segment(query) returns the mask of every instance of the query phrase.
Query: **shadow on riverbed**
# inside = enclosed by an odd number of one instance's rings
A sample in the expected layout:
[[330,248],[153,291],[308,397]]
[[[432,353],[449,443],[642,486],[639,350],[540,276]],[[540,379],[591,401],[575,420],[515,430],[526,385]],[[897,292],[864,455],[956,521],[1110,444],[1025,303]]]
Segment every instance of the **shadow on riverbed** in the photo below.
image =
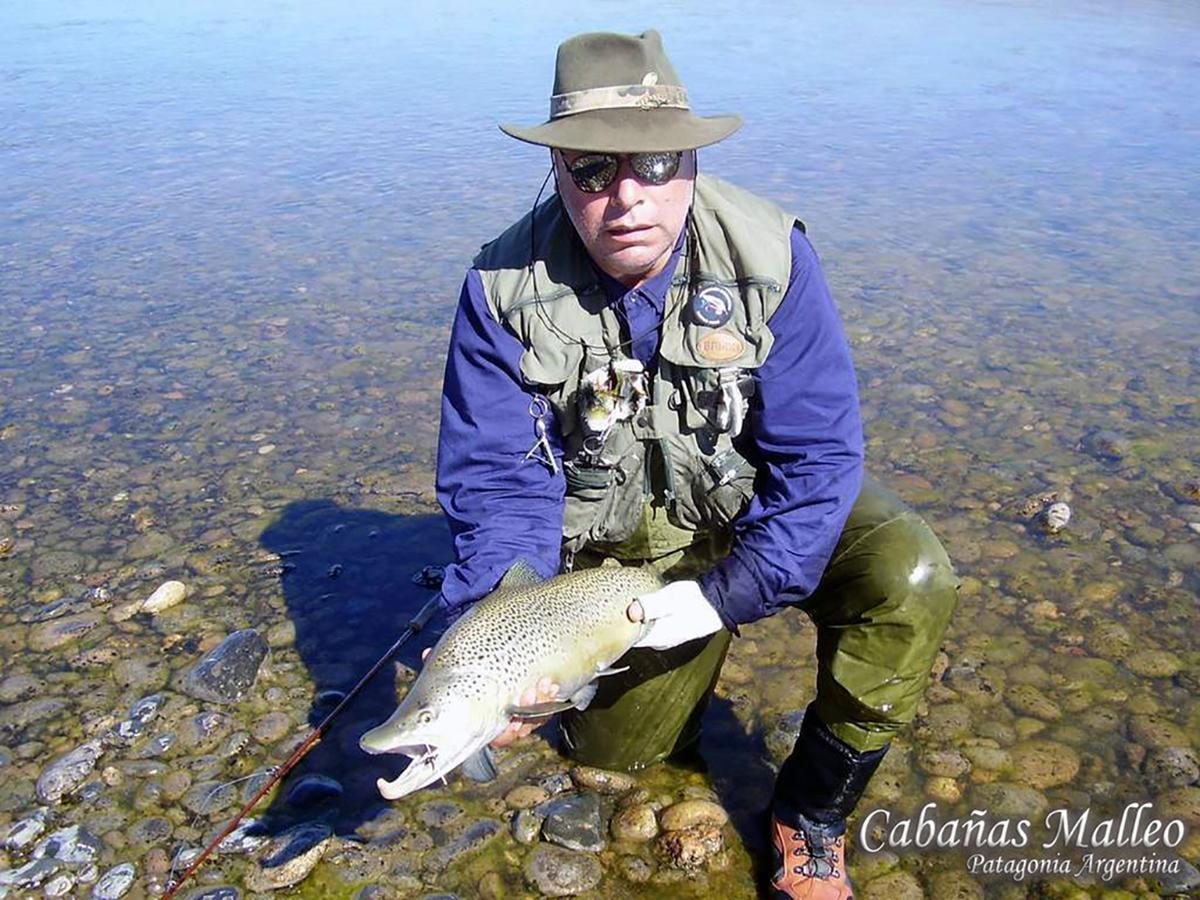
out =
[[[334,501],[314,500],[290,504],[261,537],[262,546],[281,555],[285,571],[281,579],[289,620],[295,625],[295,651],[316,688],[302,696],[289,696],[281,705],[285,712],[303,703],[310,704],[309,723],[315,726],[331,711],[339,696],[322,692],[348,692],[401,634],[411,618],[436,594],[413,582],[413,575],[429,564],[444,564],[451,559],[451,540],[442,515],[405,516],[340,506]],[[396,704],[395,664],[380,671],[354,702],[340,713],[323,739],[287,778],[265,817],[272,833],[297,822],[322,819],[339,833],[350,833],[388,808],[374,785],[378,777],[394,778],[404,766],[404,757],[370,757],[358,748],[359,735],[391,714]],[[332,778],[345,790],[340,799],[322,799],[319,789],[309,803],[288,803],[288,793],[302,777],[313,773]],[[397,654],[394,661],[416,669],[421,649],[433,643],[446,625],[440,613]],[[286,667],[291,654],[275,653],[276,668]],[[283,682],[299,680],[281,671]]]

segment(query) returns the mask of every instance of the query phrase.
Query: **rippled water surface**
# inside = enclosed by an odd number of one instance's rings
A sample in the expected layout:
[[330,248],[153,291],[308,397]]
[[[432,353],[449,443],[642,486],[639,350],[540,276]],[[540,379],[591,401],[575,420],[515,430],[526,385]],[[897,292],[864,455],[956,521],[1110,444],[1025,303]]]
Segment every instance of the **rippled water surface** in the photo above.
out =
[[[531,205],[547,168],[544,151],[506,139],[494,124],[543,120],[556,43],[579,30],[659,28],[701,115],[740,111],[747,123],[733,139],[700,153],[700,165],[796,210],[821,254],[856,355],[872,470],[921,511],[944,539],[965,583],[920,719],[894,750],[860,808],[905,816],[936,800],[943,820],[979,809],[1036,821],[1056,807],[1109,816],[1142,799],[1191,830],[1166,858],[1200,859],[1200,612],[1200,194],[1197,189],[1200,14],[1192,4],[857,3],[845,8],[740,4],[697,11],[672,1],[632,13],[625,5],[48,3],[0,6],[0,833],[46,804],[49,830],[83,824],[99,871],[134,863],[134,894],[160,891],[178,849],[197,846],[233,811],[236,792],[206,788],[280,763],[322,711],[320,690],[349,688],[429,595],[410,575],[449,553],[432,490],[441,365],[459,284],[473,251]],[[269,803],[271,828],[316,819],[375,844],[334,841],[300,893],[348,896],[370,882],[400,895],[523,896],[528,849],[502,834],[453,854],[464,825],[505,818],[504,791],[562,770],[552,748],[534,738],[510,754],[503,787],[451,785],[385,806],[373,780],[398,768],[360,755],[356,736],[390,710],[394,690],[380,678],[301,768],[338,779],[346,793],[310,809],[281,795]],[[594,896],[752,896],[765,854],[759,824],[785,719],[811,696],[813,633],[798,614],[751,626],[731,652],[706,729],[707,773],[671,765],[639,777],[667,800],[712,789],[732,817],[724,851],[701,872],[679,876],[643,845],[610,845]],[[962,855],[897,851],[851,859],[863,897],[1077,896],[1154,890],[1156,878],[972,878]],[[254,627],[274,648],[253,689],[236,705],[216,708],[181,692],[181,677],[230,631]],[[160,691],[166,703],[144,735],[104,740],[100,761],[61,801],[41,803],[35,784],[56,758],[127,720],[134,701]],[[135,607],[165,580],[185,583],[187,600],[154,616]],[[70,863],[27,890],[89,891],[86,865]],[[248,858],[224,853],[201,882],[244,884]],[[1070,503],[1074,516],[1061,534],[1044,534],[1037,515],[1052,498]],[[25,866],[31,846],[9,841],[0,871]]]

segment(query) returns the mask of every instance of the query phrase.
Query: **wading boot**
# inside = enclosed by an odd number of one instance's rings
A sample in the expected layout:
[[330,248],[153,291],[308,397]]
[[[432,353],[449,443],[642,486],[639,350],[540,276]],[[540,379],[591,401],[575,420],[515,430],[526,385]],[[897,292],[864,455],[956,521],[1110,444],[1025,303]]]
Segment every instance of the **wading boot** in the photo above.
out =
[[851,900],[854,891],[845,865],[845,823],[887,751],[887,747],[859,752],[836,737],[809,707],[806,713],[795,746],[779,772],[772,805],[771,828],[775,866],[770,895],[775,900]]
[[773,900],[852,900],[853,890],[845,865],[844,833],[834,835],[830,829],[801,818],[801,824],[794,826],[786,824],[772,815],[772,837],[774,849],[775,870],[771,884]]

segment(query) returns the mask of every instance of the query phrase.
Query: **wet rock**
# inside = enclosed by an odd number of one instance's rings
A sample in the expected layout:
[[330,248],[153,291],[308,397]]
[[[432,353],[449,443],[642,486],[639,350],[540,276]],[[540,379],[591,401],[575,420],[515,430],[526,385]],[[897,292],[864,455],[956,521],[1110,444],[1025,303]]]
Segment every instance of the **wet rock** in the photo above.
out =
[[1133,740],[1147,748],[1154,749],[1173,747],[1187,747],[1191,745],[1191,739],[1183,729],[1171,720],[1163,716],[1155,714],[1139,714],[1130,718],[1130,734]]
[[98,740],[91,740],[56,760],[44,769],[37,781],[36,789],[39,800],[44,803],[58,803],[65,794],[69,793],[82,784],[94,768],[103,751],[102,743]]
[[74,825],[57,831],[42,840],[34,849],[32,855],[34,859],[51,858],[72,865],[86,865],[93,862],[99,855],[103,847],[102,840],[80,825]]
[[44,685],[44,681],[32,675],[23,673],[10,676],[0,681],[0,703],[12,703],[28,699],[40,691]]
[[568,849],[598,852],[606,846],[598,794],[591,793],[560,798],[549,801],[539,810],[546,816],[542,828],[542,834],[545,839]]
[[506,793],[504,800],[506,807],[513,810],[520,810],[532,808],[548,800],[548,793],[542,788],[535,785],[521,785]]
[[234,804],[237,797],[236,786],[227,782],[209,780],[200,782],[191,787],[181,799],[182,806],[193,814],[206,816],[224,809]]
[[968,872],[955,868],[951,868],[933,872],[929,877],[929,894],[936,900],[984,900],[984,890]]
[[268,891],[292,886],[305,879],[312,871],[328,848],[332,832],[326,825],[310,823],[294,827],[282,833],[267,846],[260,860],[261,866],[250,870],[246,878],[246,887],[253,891]]
[[50,820],[50,813],[48,808],[43,807],[36,810],[31,814],[12,824],[8,829],[1,845],[8,850],[20,851],[33,844],[45,830]]
[[519,811],[513,819],[512,826],[513,837],[519,844],[531,844],[536,842],[540,834],[544,818],[532,809],[525,809]]
[[1178,864],[1178,871],[1165,873],[1151,880],[1152,888],[1163,896],[1174,897],[1195,896],[1200,890],[1200,871],[1185,859],[1177,856],[1175,860]]
[[936,801],[951,805],[958,802],[961,798],[962,792],[958,783],[953,777],[939,776],[931,776],[926,780],[925,791],[927,796]]
[[694,869],[699,867],[725,847],[720,827],[710,824],[699,824],[684,829],[667,831],[659,837],[655,844],[655,851],[665,862],[673,867],[683,869]]
[[1157,678],[1171,678],[1183,668],[1182,662],[1177,655],[1168,651],[1156,649],[1143,649],[1128,656],[1124,661],[1127,668],[1133,673],[1144,677]]
[[989,783],[972,787],[971,795],[972,808],[984,808],[993,818],[1026,818],[1032,820],[1039,820],[1049,805],[1047,798],[1039,791],[1024,785],[1002,782]]
[[463,808],[458,804],[451,801],[436,800],[425,803],[416,811],[416,819],[428,828],[443,828],[460,818],[463,814]]
[[1018,684],[1009,688],[1006,697],[1008,704],[1016,712],[1046,721],[1058,721],[1062,716],[1062,712],[1060,707],[1037,688],[1027,684]]
[[259,669],[268,651],[268,644],[255,629],[246,629],[232,633],[201,660],[183,679],[182,688],[185,693],[202,700],[225,704],[236,703],[253,686]]
[[28,641],[29,649],[40,653],[56,649],[68,643],[79,639],[96,627],[102,619],[97,613],[88,612],[80,614],[56,619],[36,625],[30,631]]
[[867,900],[924,900],[925,896],[918,880],[913,874],[903,870],[891,872],[866,883],[854,896]]
[[160,585],[150,596],[146,598],[140,611],[155,614],[181,603],[187,597],[187,587],[180,581],[167,581]]
[[583,791],[590,791],[598,794],[613,795],[622,794],[636,786],[636,780],[629,774],[592,767],[582,766],[570,769],[570,776],[575,785]]
[[1177,747],[1155,749],[1148,754],[1142,766],[1142,771],[1147,783],[1153,792],[1157,793],[1173,788],[1180,787],[1200,781],[1200,758],[1197,753],[1189,748]]
[[920,752],[917,759],[918,765],[924,772],[934,776],[940,776],[953,779],[967,774],[971,769],[971,764],[964,754],[958,751],[931,747],[925,747]]
[[1117,432],[1101,429],[1095,429],[1083,435],[1078,444],[1077,449],[1099,460],[1114,463],[1123,461],[1131,450],[1130,440]]
[[184,900],[241,900],[241,892],[237,887],[230,885],[222,885],[210,887],[196,888],[185,896]]
[[1187,786],[1174,789],[1159,796],[1156,801],[1158,817],[1163,819],[1176,818],[1181,819],[1192,828],[1200,826],[1200,786]]
[[806,710],[801,709],[787,712],[777,717],[765,734],[765,743],[769,761],[777,768],[782,765],[790,754],[798,737]]
[[93,900],[117,900],[126,894],[133,885],[136,875],[136,867],[130,863],[123,863],[112,868],[101,877],[94,887],[91,894]]
[[178,734],[179,745],[195,753],[203,753],[212,749],[225,737],[229,734],[232,728],[232,718],[222,713],[209,710],[191,717],[181,724]]
[[1023,782],[1036,789],[1043,789],[1065,784],[1073,780],[1079,771],[1080,761],[1078,753],[1068,745],[1051,740],[1033,740],[1014,747],[1011,753],[1014,769]]
[[257,741],[264,744],[272,744],[286,736],[290,732],[292,725],[292,719],[288,714],[277,711],[266,714],[254,722],[252,729],[252,734]]
[[424,863],[426,871],[439,872],[445,869],[452,863],[465,854],[479,850],[488,844],[503,831],[503,823],[494,819],[480,819],[472,823],[444,845],[429,852],[426,856]]
[[538,782],[538,786],[542,787],[547,793],[553,796],[571,790],[573,786],[572,780],[567,772],[555,772],[543,778]]
[[660,823],[664,831],[682,830],[703,824],[711,825],[719,828],[729,821],[728,813],[718,804],[709,800],[699,799],[691,799],[674,804],[664,810],[660,816]]
[[32,860],[16,869],[0,872],[0,893],[9,887],[28,890],[40,886],[63,868],[63,864],[58,860],[50,858]]
[[136,694],[157,690],[165,686],[170,676],[170,668],[163,658],[136,656],[121,659],[114,663],[111,673],[113,680],[122,690]]
[[129,830],[128,837],[130,846],[137,850],[146,850],[153,846],[162,844],[169,839],[173,831],[173,824],[168,820],[161,817],[149,817],[139,821]]
[[631,855],[623,855],[618,861],[618,868],[623,877],[628,881],[635,884],[641,884],[647,882],[654,873],[654,867],[647,861],[639,857]]
[[48,880],[43,887],[43,896],[50,898],[63,897],[68,895],[76,885],[76,877],[71,873],[61,873]]
[[[270,840],[265,824],[258,818],[248,818],[240,822],[236,828],[219,843],[218,852],[225,854],[244,854],[259,850]],[[215,833],[205,839],[206,846],[216,835]],[[226,826],[220,825],[221,830]]]
[[319,774],[310,774],[302,777],[289,789],[286,802],[290,806],[301,809],[335,801],[343,795],[343,786],[335,779]]
[[601,881],[602,871],[600,862],[593,855],[542,844],[527,859],[524,870],[527,881],[544,895],[552,897],[574,896],[594,888]]
[[614,840],[637,843],[651,840],[659,834],[658,822],[654,808],[646,804],[639,804],[624,809],[615,814],[610,823],[610,832]]

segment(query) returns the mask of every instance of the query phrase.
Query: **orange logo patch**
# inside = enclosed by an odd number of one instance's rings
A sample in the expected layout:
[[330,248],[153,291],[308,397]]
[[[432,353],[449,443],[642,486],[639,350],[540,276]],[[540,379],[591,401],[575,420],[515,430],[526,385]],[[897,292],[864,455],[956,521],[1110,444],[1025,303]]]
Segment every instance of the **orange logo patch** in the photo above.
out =
[[735,335],[725,332],[718,331],[706,335],[697,342],[697,348],[700,354],[709,360],[716,362],[726,362],[740,357],[744,351],[745,346],[742,340]]

